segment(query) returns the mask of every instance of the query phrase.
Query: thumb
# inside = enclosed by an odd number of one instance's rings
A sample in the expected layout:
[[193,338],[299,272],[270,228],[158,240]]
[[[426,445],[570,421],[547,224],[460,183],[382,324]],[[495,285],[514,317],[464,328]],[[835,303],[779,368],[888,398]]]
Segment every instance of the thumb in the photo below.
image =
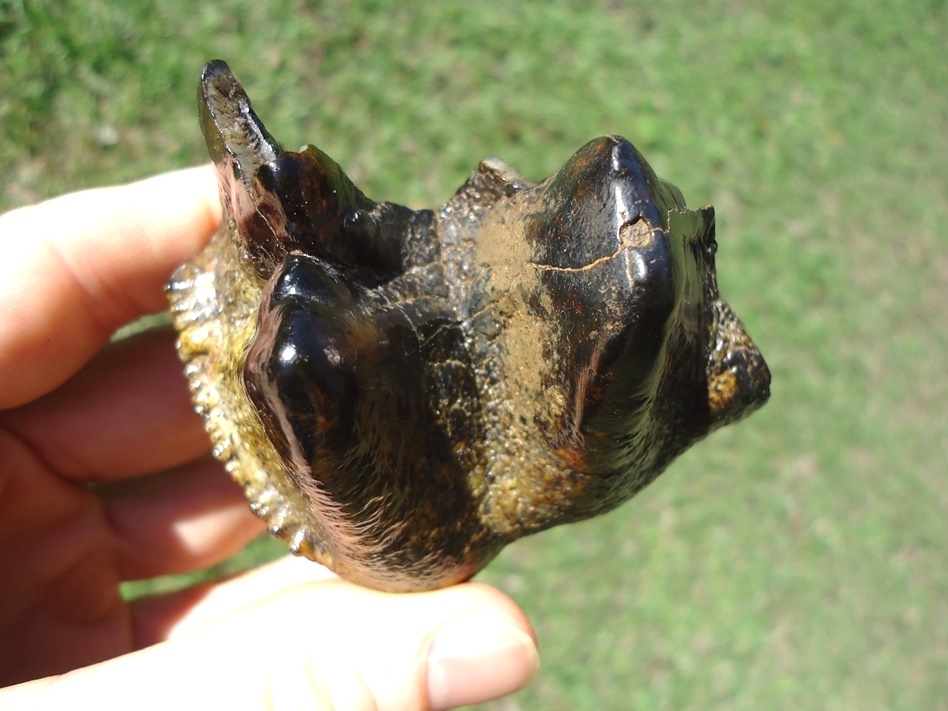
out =
[[237,710],[327,709],[346,710],[443,709],[485,701],[511,692],[528,683],[539,666],[533,631],[524,615],[511,600],[495,589],[474,582],[428,593],[393,595],[366,590],[335,578],[284,589],[210,624],[138,652],[69,673],[0,691],[2,708],[62,708],[82,706],[84,700],[100,709],[192,709],[225,708]]

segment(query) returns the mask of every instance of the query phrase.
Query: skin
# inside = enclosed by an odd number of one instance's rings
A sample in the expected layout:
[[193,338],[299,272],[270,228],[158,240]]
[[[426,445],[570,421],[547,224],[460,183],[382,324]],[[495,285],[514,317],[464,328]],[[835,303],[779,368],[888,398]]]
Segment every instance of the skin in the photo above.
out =
[[221,217],[215,178],[209,168],[198,168],[119,187],[85,191],[0,216],[0,299],[4,315],[0,338],[0,687],[0,707],[5,709],[86,707],[111,708],[350,709],[441,709],[488,700],[526,685],[538,667],[535,636],[523,612],[501,592],[475,582],[419,594],[385,594],[346,583],[315,563],[287,558],[237,577],[127,604],[118,593],[119,582],[194,570],[221,562],[264,530],[248,509],[240,490],[209,455],[209,443],[192,408],[171,332],[150,332],[120,343],[108,344],[114,330],[137,317],[165,309],[164,284],[174,267],[202,250]]

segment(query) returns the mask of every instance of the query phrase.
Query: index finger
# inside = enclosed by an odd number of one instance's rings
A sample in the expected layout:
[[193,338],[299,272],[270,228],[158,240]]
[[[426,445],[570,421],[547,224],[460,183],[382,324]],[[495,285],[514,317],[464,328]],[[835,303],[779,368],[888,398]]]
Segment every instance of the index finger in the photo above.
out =
[[210,165],[170,173],[123,186],[86,190],[0,215],[0,301],[4,314],[4,325],[0,332],[0,409],[22,404],[53,389],[77,371],[109,338],[117,328],[142,315],[165,309],[164,285],[174,268],[201,250],[221,220],[215,175]]

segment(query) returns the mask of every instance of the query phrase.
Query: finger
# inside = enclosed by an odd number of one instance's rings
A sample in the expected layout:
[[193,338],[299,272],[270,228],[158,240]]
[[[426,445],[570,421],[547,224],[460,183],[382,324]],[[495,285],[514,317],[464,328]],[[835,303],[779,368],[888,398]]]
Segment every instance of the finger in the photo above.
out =
[[0,301],[4,309],[4,327],[0,332],[0,409],[25,402],[61,384],[104,344],[115,329],[141,315],[165,309],[163,285],[175,267],[201,250],[221,218],[216,183],[210,166],[167,174],[124,186],[83,191],[0,215]]
[[296,585],[338,579],[336,575],[323,566],[304,558],[289,555],[227,579],[195,585],[169,594],[144,597],[134,600],[131,604],[137,646],[147,646],[192,633],[202,628],[215,623],[282,590]]
[[[342,580],[327,570],[308,561],[288,557],[219,584],[201,587],[189,611],[178,610],[163,631],[168,635],[149,642],[188,637],[259,612],[260,600],[286,599],[293,588],[317,593],[297,604],[287,601],[279,604],[299,617],[294,635],[305,640],[308,633],[306,622],[312,622],[312,639],[319,639],[335,661],[320,664],[326,695],[338,703],[334,708],[363,708],[355,699],[375,708],[448,708],[483,701],[509,692],[525,684],[536,670],[537,660],[534,633],[520,610],[507,598],[493,588],[474,583],[417,595],[390,595],[364,589]],[[425,704],[413,697],[415,684],[400,685],[390,661],[400,655],[385,643],[407,638],[421,641],[421,651],[427,653],[427,668],[423,677]],[[257,643],[288,652],[278,620],[271,618],[269,626]],[[143,615],[156,611],[133,608],[136,630],[143,631]],[[353,674],[366,683],[366,688],[355,690],[337,680],[352,680]],[[357,669],[349,669],[345,651],[364,664]],[[424,635],[418,632],[434,625],[435,634]],[[497,630],[495,612],[505,619]],[[367,649],[380,650],[375,659]]]
[[119,541],[122,580],[134,580],[201,569],[224,561],[265,530],[264,523],[251,513],[240,487],[233,482],[220,464],[208,457],[178,469],[148,477],[143,477],[104,487],[100,491],[110,522]]
[[[136,708],[225,708],[238,710],[267,708],[368,709],[442,709],[483,701],[513,691],[528,682],[539,666],[534,637],[528,622],[514,603],[497,591],[479,584],[467,584],[425,594],[391,595],[370,591],[342,581],[326,581],[289,587],[198,631],[96,666],[0,692],[0,702],[56,708],[94,699],[99,709],[127,708],[128,698],[136,698]],[[182,700],[180,689],[189,689]]]
[[46,396],[15,409],[0,413],[0,421],[24,442],[49,466],[63,476],[79,481],[107,481],[175,467],[210,451],[210,443],[199,418],[194,412],[182,366],[174,350],[174,334],[169,329],[146,332],[110,345],[64,385]]

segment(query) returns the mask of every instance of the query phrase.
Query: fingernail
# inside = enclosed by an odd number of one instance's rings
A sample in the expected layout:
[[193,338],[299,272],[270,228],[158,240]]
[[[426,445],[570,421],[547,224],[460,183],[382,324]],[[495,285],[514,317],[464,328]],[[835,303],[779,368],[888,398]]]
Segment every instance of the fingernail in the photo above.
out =
[[495,698],[512,692],[524,686],[532,679],[539,667],[539,657],[534,641],[529,635],[497,616],[481,613],[467,613],[449,622],[437,632],[428,653],[427,681],[429,701],[432,711],[440,711]]

